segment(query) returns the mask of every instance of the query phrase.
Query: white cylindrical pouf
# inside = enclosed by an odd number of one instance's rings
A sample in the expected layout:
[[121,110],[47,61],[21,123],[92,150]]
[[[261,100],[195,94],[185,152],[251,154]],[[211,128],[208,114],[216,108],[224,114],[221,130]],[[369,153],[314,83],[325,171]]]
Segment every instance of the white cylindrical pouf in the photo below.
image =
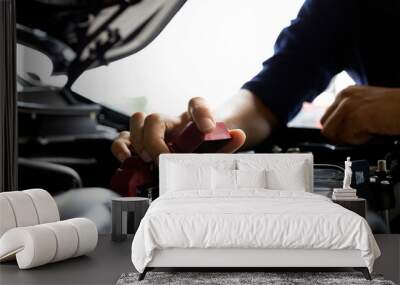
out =
[[95,224],[91,220],[84,218],[75,218],[66,221],[73,225],[77,231],[79,240],[78,248],[74,256],[75,257],[85,254],[95,249],[97,245],[98,237],[98,232]]
[[10,229],[14,228],[17,226],[15,216],[12,208],[7,198],[5,198],[1,193],[0,196],[0,237],[7,231]]
[[42,189],[30,189],[28,190],[24,190],[23,192],[29,195],[34,203],[39,220],[39,224],[49,223],[59,221],[60,219],[58,208],[55,201],[51,195],[46,191]]
[[39,266],[51,262],[56,254],[57,250],[57,243],[55,233],[50,229],[37,224],[36,226],[14,228],[5,233],[0,240],[0,259],[7,258],[7,256],[16,254],[17,263],[20,269],[27,269]]
[[56,236],[57,242],[57,250],[56,254],[51,262],[55,262],[73,257],[78,249],[78,243],[79,241],[78,234],[74,227],[67,221],[56,222],[52,223],[44,224],[41,226],[47,227],[53,231]]
[[20,269],[27,269],[62,260],[86,254],[95,249],[98,239],[98,233],[95,224],[91,221],[85,218],[74,219],[46,224],[24,227],[19,227],[8,230],[0,239],[0,261],[7,261],[16,258]]
[[13,191],[9,192],[4,192],[0,194],[9,201],[14,213],[17,227],[22,227],[36,225],[39,223],[38,216],[36,209],[30,196],[22,191]]

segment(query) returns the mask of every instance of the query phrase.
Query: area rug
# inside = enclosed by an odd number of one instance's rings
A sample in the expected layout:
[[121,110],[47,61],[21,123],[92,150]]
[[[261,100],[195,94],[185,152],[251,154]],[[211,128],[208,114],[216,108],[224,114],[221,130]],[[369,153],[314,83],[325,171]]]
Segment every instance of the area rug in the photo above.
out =
[[266,284],[267,285],[295,285],[299,284],[350,285],[366,284],[371,285],[396,285],[392,281],[384,280],[382,276],[378,275],[372,275],[373,281],[366,280],[361,273],[357,272],[267,272],[148,272],[144,280],[138,282],[138,273],[132,273],[122,274],[116,284],[119,285],[142,285],[153,284],[162,285],[166,284],[173,285],[199,284],[228,285]]

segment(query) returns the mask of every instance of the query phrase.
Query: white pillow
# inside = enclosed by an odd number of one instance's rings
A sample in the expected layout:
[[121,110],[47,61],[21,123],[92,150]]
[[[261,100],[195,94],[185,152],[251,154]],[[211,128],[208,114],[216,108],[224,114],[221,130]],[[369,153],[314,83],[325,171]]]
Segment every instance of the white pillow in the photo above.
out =
[[268,187],[267,180],[267,172],[264,168],[264,170],[235,170],[236,174],[237,188],[266,188]]
[[292,164],[290,168],[287,169],[287,171],[283,171],[274,169],[268,171],[267,176],[268,182],[268,186],[270,189],[277,190],[300,191],[306,192],[307,178],[305,174],[305,162],[297,162]]
[[247,159],[249,160],[242,159],[238,160],[238,169],[243,170],[252,170],[267,169],[267,188],[273,190],[303,191],[307,191],[310,182],[308,178],[310,170],[307,168],[307,164],[305,160],[297,158],[293,156],[287,155],[286,157],[282,156],[267,160],[263,159]]
[[220,169],[212,168],[212,188],[215,190],[222,190],[220,189],[229,190],[236,190],[237,186],[236,183],[236,170],[226,169]]
[[197,189],[211,190],[211,167],[203,166],[190,166],[173,163],[169,163],[168,168],[167,187],[168,191],[181,191]]
[[233,191],[242,188],[267,188],[267,170],[228,170],[218,169],[212,168],[212,184],[214,190],[229,190]]

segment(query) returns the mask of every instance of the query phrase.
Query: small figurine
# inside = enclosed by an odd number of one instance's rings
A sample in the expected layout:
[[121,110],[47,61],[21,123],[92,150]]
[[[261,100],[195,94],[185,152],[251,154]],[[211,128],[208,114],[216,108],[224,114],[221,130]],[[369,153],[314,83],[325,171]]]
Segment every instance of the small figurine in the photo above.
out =
[[349,156],[348,158],[347,156],[347,160],[345,162],[345,168],[343,184],[343,189],[352,189],[350,185],[351,185],[352,177],[352,168],[351,170],[352,163]]
[[333,189],[332,198],[334,200],[353,200],[358,198],[357,194],[357,190],[351,187],[352,177],[352,168],[351,170],[352,163],[349,156],[347,158],[344,164],[345,164],[345,168],[344,175],[343,184],[342,188],[335,188]]

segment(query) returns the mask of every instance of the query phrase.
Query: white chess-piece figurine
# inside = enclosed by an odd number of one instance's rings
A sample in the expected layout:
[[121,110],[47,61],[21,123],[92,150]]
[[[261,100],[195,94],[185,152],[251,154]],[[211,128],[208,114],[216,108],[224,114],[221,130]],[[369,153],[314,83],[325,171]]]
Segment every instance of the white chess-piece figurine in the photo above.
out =
[[352,177],[352,168],[351,170],[352,163],[349,156],[348,158],[347,156],[347,160],[345,162],[345,168],[343,184],[343,189],[352,189],[350,185],[351,185]]

